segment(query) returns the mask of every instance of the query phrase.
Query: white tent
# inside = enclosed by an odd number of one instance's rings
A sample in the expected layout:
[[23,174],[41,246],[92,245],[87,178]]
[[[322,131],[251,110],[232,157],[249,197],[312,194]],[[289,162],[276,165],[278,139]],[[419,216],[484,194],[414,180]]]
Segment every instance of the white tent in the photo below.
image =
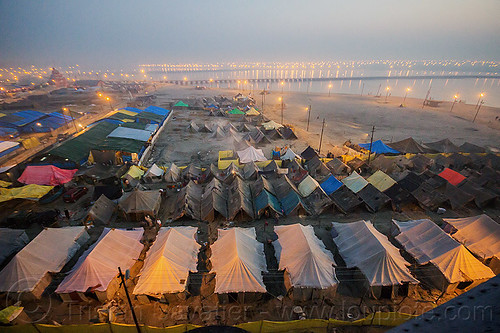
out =
[[133,128],[121,127],[117,127],[116,129],[111,132],[107,137],[124,138],[147,142],[151,136],[151,132],[146,130],[142,130]]
[[25,230],[4,228],[0,228],[0,265],[12,254],[19,251],[21,249],[29,242],[28,236],[26,235]]
[[159,232],[156,241],[148,252],[144,265],[140,273],[139,279],[133,293],[137,295],[142,294],[157,297],[163,294],[180,292],[185,291],[188,280],[189,272],[195,272],[197,269],[197,256],[200,246],[195,239],[196,227],[185,226],[183,227],[162,228]]
[[264,155],[262,149],[257,149],[252,146],[249,146],[249,147],[241,151],[237,151],[237,154],[240,160],[240,163],[244,164],[245,163],[261,161],[266,161],[267,159]]
[[280,156],[280,159],[283,160],[293,160],[297,158],[301,159],[300,158],[300,156],[295,153],[291,148],[287,148],[285,153]]
[[428,277],[434,282],[435,286],[440,288],[444,291],[452,291],[461,282],[467,282],[478,281],[491,278],[495,275],[491,270],[474,257],[464,246],[454,240],[433,222],[427,219],[402,222],[393,220],[393,223],[397,228],[400,233],[395,238],[402,245],[406,251],[412,255],[419,264],[423,265],[431,263],[439,270],[446,281],[440,281],[434,272],[428,270]]
[[89,288],[95,291],[103,292],[107,290],[110,283],[118,273],[118,266],[124,272],[132,267],[139,257],[144,246],[140,243],[143,233],[142,229],[131,230],[113,229],[105,228],[100,237],[79,259],[75,266],[56,289],[56,293],[86,292]]
[[452,219],[444,219],[444,221],[453,227],[457,232],[452,233],[451,236],[461,243],[477,256],[485,259],[493,257],[500,259],[500,225],[488,216],[482,213],[482,215],[464,218]]
[[78,227],[50,228],[44,230],[18,253],[0,273],[0,291],[21,292],[31,292],[35,297],[39,297],[50,283],[50,277],[49,272],[59,272],[64,266],[74,255],[82,245],[88,241],[89,237],[84,226]]
[[342,180],[342,181],[352,192],[357,193],[363,189],[369,183],[364,178],[355,171],[353,171],[349,176],[343,179]]
[[[294,289],[294,299],[297,288],[306,288],[323,289],[332,288],[334,293],[338,284],[334,267],[336,265],[332,254],[316,236],[312,226],[304,226],[300,224],[292,224],[294,225],[275,226],[274,230],[278,237],[273,243],[278,261],[280,270],[286,270],[289,276],[289,283]],[[286,286],[288,279],[285,279]],[[306,296],[301,294],[300,296]]]
[[266,289],[263,281],[262,272],[267,270],[263,244],[256,240],[256,235],[255,228],[242,228],[218,229],[218,238],[211,247],[212,251],[211,261],[212,263],[212,272],[216,274],[216,280],[215,293],[219,294],[232,293],[265,293]]
[[164,170],[159,167],[154,163],[147,171],[144,176],[145,177],[159,177],[163,175],[164,174]]
[[360,221],[349,223],[331,223],[338,234],[334,239],[340,254],[344,260],[348,268],[357,267],[363,274],[366,278],[372,290],[372,295],[378,298],[382,291],[372,287],[389,286],[399,286],[405,283],[415,284],[419,282],[411,274],[407,267],[410,265],[401,255],[398,249],[389,242],[388,238],[377,230],[370,221]]
[[306,197],[310,195],[314,190],[320,186],[318,182],[312,177],[308,174],[299,184],[297,188],[300,193],[302,197]]
[[270,121],[262,124],[262,125],[265,130],[266,130],[278,129],[284,126],[272,120]]

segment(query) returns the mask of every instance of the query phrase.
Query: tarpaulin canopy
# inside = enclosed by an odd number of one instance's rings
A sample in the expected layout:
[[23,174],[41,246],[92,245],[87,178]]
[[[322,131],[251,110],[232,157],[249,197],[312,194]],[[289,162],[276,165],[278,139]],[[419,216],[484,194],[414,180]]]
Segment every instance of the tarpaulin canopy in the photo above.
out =
[[149,106],[143,110],[152,113],[154,113],[163,116],[169,116],[167,115],[171,112],[169,110],[156,106]]
[[271,121],[263,123],[262,125],[265,130],[279,129],[280,128],[284,126],[272,120]]
[[148,252],[142,269],[139,275],[139,279],[134,289],[133,293],[137,295],[142,294],[153,296],[158,296],[167,293],[173,293],[185,291],[188,279],[189,273],[197,271],[198,252],[201,246],[196,242],[195,237],[197,231],[197,227],[183,226],[183,227],[161,228],[155,242]]
[[257,195],[254,201],[255,211],[256,211],[256,215],[261,215],[264,209],[269,208],[270,208],[280,215],[282,214],[281,207],[281,206],[276,196],[264,189],[264,190],[261,191],[259,195]]
[[399,285],[405,282],[419,283],[411,274],[407,266],[411,266],[401,255],[398,248],[391,244],[387,237],[377,230],[370,221],[360,221],[349,223],[332,223],[333,227],[338,234],[334,239],[340,254],[344,260],[348,268],[358,267],[367,279],[371,286],[380,286]]
[[132,267],[138,258],[144,246],[140,241],[144,232],[143,229],[137,230],[126,230],[105,228],[100,237],[90,248],[85,251],[69,274],[63,280],[55,291],[57,293],[85,292],[90,288],[96,291],[106,291],[110,282],[118,273],[118,266],[124,271]]
[[133,115],[143,112],[144,111],[138,108],[132,107],[126,107],[118,109],[118,111],[125,110],[125,111],[129,111],[134,113]]
[[460,151],[459,147],[454,144],[448,139],[442,139],[444,140],[436,141],[437,142],[424,143],[425,145],[426,146],[438,152],[445,153],[453,153],[458,152]]
[[[390,147],[385,144],[380,140],[379,140],[372,142],[371,151],[376,154],[385,154],[387,153],[397,154],[401,153],[397,150]],[[370,150],[370,143],[360,143],[359,146],[365,149]]]
[[0,141],[0,157],[5,155],[19,148],[20,148],[20,146],[19,142],[4,141]]
[[70,182],[77,170],[77,169],[68,170],[66,169],[61,169],[52,165],[43,165],[39,166],[27,166],[23,173],[18,179],[19,182],[26,184],[49,185],[53,186],[57,185],[61,185]]
[[395,184],[396,184],[396,181],[394,180],[389,176],[383,172],[379,170],[372,175],[367,179],[367,181],[380,191],[382,192],[388,189]]
[[158,211],[161,201],[161,193],[157,190],[142,191],[138,190],[134,190],[134,191],[126,193],[123,195],[119,202],[119,205],[123,210],[126,214],[141,213],[155,215]]
[[180,100],[181,101],[179,101],[172,106],[176,107],[189,107],[189,105]]
[[353,171],[349,176],[343,179],[342,178],[342,183],[344,183],[352,192],[357,193],[365,187],[368,183],[364,178],[355,171]]
[[297,288],[308,287],[322,289],[328,288],[339,283],[335,274],[334,266],[336,266],[332,253],[326,249],[322,241],[317,238],[315,234],[312,226],[304,226],[300,224],[282,226],[275,226],[274,230],[278,237],[273,243],[278,261],[280,270],[286,270],[290,275],[292,285]]
[[264,155],[262,149],[257,149],[252,146],[249,146],[249,147],[241,151],[237,151],[237,154],[240,160],[240,163],[244,164],[245,163],[261,161],[266,161],[267,159]]
[[18,111],[0,118],[0,124],[4,124],[8,127],[20,127],[24,126],[47,115],[46,114],[38,111],[30,110],[26,110],[22,111]]
[[402,153],[428,153],[433,151],[430,149],[428,149],[417,143],[412,137],[396,142],[390,143],[388,145],[389,147],[398,151]]
[[17,252],[23,248],[29,241],[28,237],[24,230],[4,228],[0,228],[0,265],[12,254]]
[[0,188],[0,202],[8,201],[14,199],[27,199],[34,200],[38,199],[42,197],[50,191],[54,186],[47,186],[32,184],[24,186],[15,188],[6,189],[4,188]]
[[0,291],[8,291],[15,292],[32,291],[48,272],[58,273],[64,266],[74,255],[82,245],[88,241],[89,237],[86,230],[82,225],[77,227],[51,228],[45,229],[18,253],[14,257],[4,269],[0,273]]
[[466,179],[466,177],[465,177],[459,173],[451,169],[447,168],[445,168],[442,172],[438,174],[440,177],[445,179],[451,184],[456,186]]
[[299,193],[304,197],[306,197],[310,195],[316,188],[320,186],[318,182],[313,178],[309,175],[307,175],[300,183],[297,188],[298,188]]
[[124,178],[127,176],[127,175],[135,179],[139,179],[143,176],[145,172],[139,167],[135,165],[132,165],[129,169],[126,174],[121,177]]
[[494,256],[500,259],[500,225],[487,215],[483,214],[481,215],[463,218],[449,219],[442,219],[447,223],[452,226],[455,232],[451,232],[452,237],[461,243],[477,256],[486,259]]
[[108,137],[123,138],[147,142],[151,136],[151,132],[149,131],[131,128],[123,127],[118,127],[108,135]]
[[250,110],[246,112],[246,115],[252,116],[256,116],[261,114],[253,107],[251,108],[250,109]]
[[484,148],[468,142],[466,142],[460,146],[459,149],[460,152],[469,153],[485,153],[486,151]]
[[412,255],[419,264],[423,265],[430,262],[439,269],[447,280],[451,283],[471,281],[485,279],[495,276],[493,272],[472,255],[465,247],[453,239],[433,222],[427,219],[400,222],[393,220],[393,222],[399,230],[400,234],[394,237],[404,247],[406,251]]
[[235,228],[225,229],[218,229],[218,238],[211,247],[212,251],[212,255],[210,259],[212,263],[212,272],[216,273],[216,280],[215,293],[250,292],[266,293],[266,288],[263,282],[262,272],[266,272],[267,270],[263,244],[256,240],[256,235],[255,228]]
[[342,182],[337,179],[332,175],[329,177],[324,181],[320,184],[321,187],[326,194],[329,195],[331,194],[340,188],[343,184]]
[[246,113],[237,108],[233,108],[232,110],[228,111],[228,114],[244,114]]

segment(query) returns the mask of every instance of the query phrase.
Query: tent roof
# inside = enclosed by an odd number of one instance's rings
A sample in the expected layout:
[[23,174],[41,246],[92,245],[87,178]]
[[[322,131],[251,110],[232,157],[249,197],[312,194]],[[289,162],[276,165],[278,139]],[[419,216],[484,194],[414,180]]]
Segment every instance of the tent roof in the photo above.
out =
[[451,169],[447,168],[445,168],[442,172],[437,175],[445,179],[451,184],[456,186],[466,179],[466,177],[465,177],[459,173]]
[[[382,154],[391,153],[396,154],[400,153],[399,151],[390,147],[385,144],[380,140],[379,140],[372,142],[372,147],[371,151],[376,154]],[[370,150],[370,143],[360,143],[359,146],[365,149]]]
[[125,213],[153,212],[154,214],[158,208],[159,204],[161,200],[161,195],[158,190],[142,191],[138,190],[134,190],[134,191],[126,193],[123,195],[119,202],[119,205]]
[[115,138],[124,138],[147,142],[151,136],[151,132],[149,131],[139,129],[124,127],[119,127],[114,130],[108,135],[108,138],[114,137]]
[[451,233],[452,237],[465,246],[473,253],[477,256],[486,259],[495,256],[500,260],[500,225],[487,215],[483,214],[481,215],[463,218],[449,219],[442,219],[458,231]]
[[43,165],[39,166],[27,166],[23,173],[18,179],[19,182],[26,184],[49,185],[53,186],[57,185],[61,185],[70,182],[77,170],[77,169],[70,170],[58,168],[52,165]]
[[0,265],[12,254],[17,252],[23,248],[29,241],[28,237],[24,230],[18,229],[0,228]]
[[228,114],[243,114],[244,116],[245,112],[240,110],[241,109],[235,108],[231,109],[233,110],[228,111]]
[[140,243],[143,233],[143,229],[131,230],[111,229],[105,228],[100,237],[90,248],[85,251],[69,274],[63,280],[56,290],[56,293],[85,292],[90,288],[99,291],[106,291],[109,284],[118,272],[118,266],[123,270],[131,268],[138,258],[144,246]]
[[370,176],[367,180],[370,183],[377,189],[382,192],[388,189],[395,184],[396,184],[396,181],[394,180],[389,176],[383,172],[379,170],[374,173],[374,174]]
[[257,149],[252,146],[250,146],[244,150],[238,151],[237,150],[237,154],[240,160],[240,163],[244,164],[246,163],[260,161],[267,161],[267,159],[264,155],[262,149]]
[[332,175],[320,184],[321,187],[326,194],[329,195],[339,189],[343,184],[342,182],[337,179]]
[[302,158],[308,160],[318,155],[314,149],[312,147],[308,146],[301,154]]
[[139,179],[143,176],[145,172],[142,169],[135,165],[132,165],[127,172],[127,173],[122,176],[122,178],[123,178],[128,175],[132,177],[132,178]]
[[338,284],[335,272],[334,266],[336,266],[332,253],[326,249],[322,241],[317,238],[315,234],[312,226],[304,226],[300,224],[293,224],[284,226],[275,226],[274,231],[278,235],[278,239],[273,242],[279,264],[279,269],[282,270],[286,269],[290,275],[292,286],[296,287],[309,287],[323,289]]
[[281,160],[293,160],[297,158],[300,158],[300,156],[295,153],[291,148],[287,148],[284,154],[283,153],[280,157]]
[[393,220],[393,222],[401,233],[394,238],[404,247],[406,251],[412,255],[419,264],[423,265],[430,262],[436,266],[450,283],[478,280],[493,277],[494,273],[473,256],[465,247],[453,239],[433,222],[427,219],[402,222]]
[[319,188],[319,183],[313,178],[309,175],[307,175],[300,183],[297,188],[302,197],[306,197],[310,195],[318,186]]
[[175,106],[173,107],[189,107],[189,105],[180,100],[181,101],[179,101],[173,105]]
[[468,142],[466,142],[460,146],[459,149],[460,152],[471,153],[485,153],[486,151],[484,148]]
[[357,193],[365,187],[368,183],[366,180],[355,171],[353,171],[349,176],[343,179],[342,178],[342,183],[344,183],[352,192]]
[[171,112],[170,111],[164,108],[163,108],[156,106],[149,106],[143,110],[145,111],[163,116],[169,116],[167,115]]
[[117,205],[112,201],[105,195],[101,193],[101,195],[94,203],[88,213],[88,216],[104,224],[108,223],[114,212]]
[[278,129],[284,126],[272,120],[271,121],[263,123],[262,125],[265,130],[269,130]]
[[74,255],[77,252],[81,245],[88,241],[89,237],[84,226],[76,227],[50,228],[45,229],[18,253],[15,256],[0,273],[0,291],[9,291],[13,292],[32,291],[38,283],[45,275],[48,272],[58,273],[63,267]]
[[4,141],[0,141],[0,153],[1,153],[7,150],[11,149],[15,147],[18,147],[19,149],[19,142]]
[[458,152],[460,151],[459,147],[454,144],[448,139],[442,139],[444,140],[436,141],[437,142],[424,143],[425,145],[426,146],[438,152],[445,153],[451,153]]
[[421,145],[417,143],[412,137],[396,142],[390,143],[389,142],[388,146],[393,149],[394,149],[402,153],[426,153],[431,152],[430,149],[425,148]]
[[136,286],[135,287],[133,293],[155,296],[167,293],[174,293],[186,290],[189,272],[195,272],[197,269],[198,252],[201,246],[195,241],[195,235],[197,231],[196,227],[185,226],[183,227],[161,228],[155,242],[148,252]]
[[154,163],[147,171],[145,174],[146,178],[148,176],[154,176],[158,177],[162,176],[165,172],[164,170],[159,167]]
[[250,110],[246,112],[246,115],[253,116],[260,115],[260,113],[253,107],[251,108],[250,109]]
[[338,236],[333,239],[337,247],[348,268],[358,267],[367,278],[370,286],[379,286],[398,285],[404,282],[418,283],[407,268],[410,264],[402,257],[398,249],[390,243],[386,236],[379,232],[370,221],[359,221],[351,223],[339,223],[333,222],[332,224]]
[[266,292],[266,288],[263,282],[262,272],[267,270],[263,244],[256,240],[256,235],[255,228],[232,228],[224,230],[219,228],[218,233],[218,238],[211,247],[212,251],[212,255],[210,259],[212,263],[212,272],[216,272],[216,280],[215,293],[248,292],[257,292],[262,293]]

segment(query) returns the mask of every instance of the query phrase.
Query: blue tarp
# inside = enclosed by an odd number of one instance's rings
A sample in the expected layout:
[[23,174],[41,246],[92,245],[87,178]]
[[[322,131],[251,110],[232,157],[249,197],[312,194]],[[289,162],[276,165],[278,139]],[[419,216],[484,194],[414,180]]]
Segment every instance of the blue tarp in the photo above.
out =
[[144,111],[150,112],[158,115],[167,116],[170,112],[169,110],[156,106],[148,106]]
[[275,196],[264,189],[255,200],[255,207],[257,215],[263,208],[270,207],[274,210],[279,213],[281,213],[281,206],[278,200]]
[[107,118],[103,118],[105,119],[102,119],[96,122],[91,125],[88,126],[91,126],[100,122],[106,122],[114,124],[118,124],[119,125],[124,123],[125,122],[115,119]]
[[338,180],[332,175],[322,183],[320,185],[321,187],[327,195],[329,195],[339,189],[343,184],[342,182]]
[[0,118],[0,124],[4,124],[8,127],[21,127],[34,121],[46,116],[46,114],[38,111],[28,110],[23,111],[19,111],[9,115]]
[[[396,150],[391,148],[385,144],[380,140],[379,140],[372,142],[372,147],[371,151],[376,154],[383,154],[388,153],[399,154],[400,152]],[[370,150],[370,143],[360,143],[359,146],[365,149]]]
[[300,197],[295,191],[291,190],[287,196],[281,198],[281,205],[285,215],[289,215],[299,204],[303,206],[303,205],[302,201]]
[[68,123],[69,125],[72,121],[72,118],[70,116],[64,115],[58,112],[53,112],[48,114],[44,117],[40,119],[36,120],[29,124],[23,127],[23,132],[49,132],[62,126]]
[[139,113],[143,112],[143,110],[137,108],[131,107],[125,107],[118,110],[123,110]]
[[0,129],[0,135],[1,137],[6,136],[11,136],[15,137],[19,136],[19,132],[15,129],[13,128],[3,127],[1,128]]

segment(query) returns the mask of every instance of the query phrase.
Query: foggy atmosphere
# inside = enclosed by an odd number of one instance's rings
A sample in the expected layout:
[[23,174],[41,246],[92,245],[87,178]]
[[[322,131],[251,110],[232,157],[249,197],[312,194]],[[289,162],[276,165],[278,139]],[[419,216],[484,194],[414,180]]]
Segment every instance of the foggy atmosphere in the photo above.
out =
[[500,8],[499,0],[382,1],[230,1],[0,0],[0,332],[426,332],[500,332]]

